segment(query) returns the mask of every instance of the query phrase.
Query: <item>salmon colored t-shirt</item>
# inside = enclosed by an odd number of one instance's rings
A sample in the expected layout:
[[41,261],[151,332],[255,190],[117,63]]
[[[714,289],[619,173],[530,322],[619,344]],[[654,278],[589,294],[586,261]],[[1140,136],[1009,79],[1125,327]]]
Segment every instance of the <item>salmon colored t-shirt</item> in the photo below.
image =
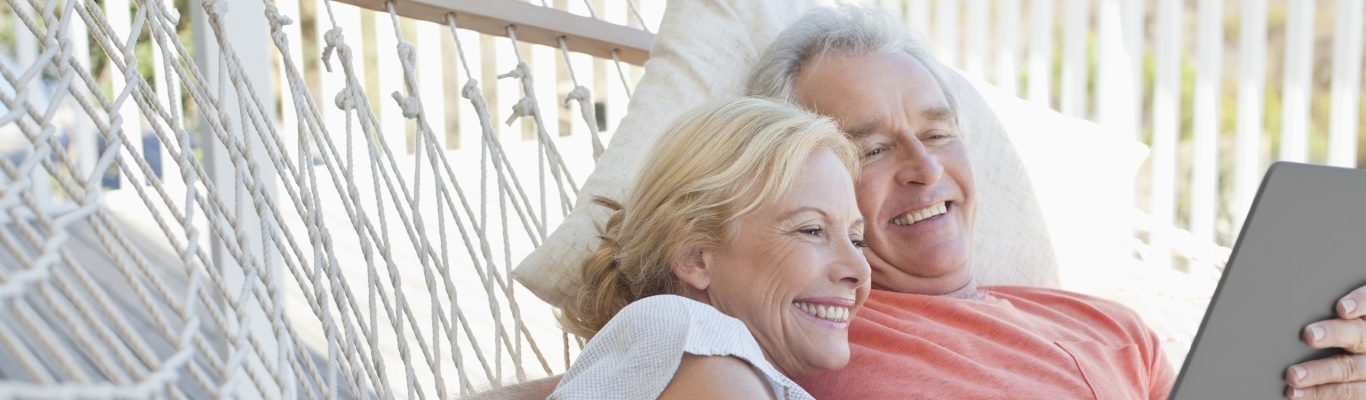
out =
[[980,288],[984,299],[969,300],[874,290],[850,326],[851,359],[844,369],[824,373],[798,383],[817,399],[1166,399],[1176,377],[1154,334],[1133,311],[1117,303],[1081,294],[1044,288],[999,286]]

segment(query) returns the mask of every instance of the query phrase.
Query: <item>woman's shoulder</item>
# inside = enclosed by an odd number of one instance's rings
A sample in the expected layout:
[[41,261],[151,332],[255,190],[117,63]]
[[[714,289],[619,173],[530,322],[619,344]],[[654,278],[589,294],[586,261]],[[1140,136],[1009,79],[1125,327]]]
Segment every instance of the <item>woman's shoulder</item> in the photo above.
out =
[[[765,360],[761,349],[741,321],[724,314],[707,304],[675,295],[657,295],[638,300],[623,308],[589,342],[562,380],[553,398],[597,398],[606,393],[621,394],[628,398],[654,398],[659,396],[673,379],[685,355],[732,357],[766,375],[767,383],[785,386],[778,382],[791,381],[771,375],[778,373]],[[703,360],[703,364],[720,360]]]

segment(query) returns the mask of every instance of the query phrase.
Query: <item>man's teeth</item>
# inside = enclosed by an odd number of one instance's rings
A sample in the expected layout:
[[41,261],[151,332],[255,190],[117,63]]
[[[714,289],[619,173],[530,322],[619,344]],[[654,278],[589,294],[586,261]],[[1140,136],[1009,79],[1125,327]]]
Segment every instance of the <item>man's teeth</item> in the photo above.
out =
[[945,203],[942,202],[935,205],[920,210],[912,211],[891,220],[891,224],[904,226],[913,224],[922,220],[947,213],[947,208]]
[[818,318],[836,322],[848,322],[851,316],[849,308],[845,307],[830,305],[823,305],[801,302],[794,302],[793,304],[803,311]]

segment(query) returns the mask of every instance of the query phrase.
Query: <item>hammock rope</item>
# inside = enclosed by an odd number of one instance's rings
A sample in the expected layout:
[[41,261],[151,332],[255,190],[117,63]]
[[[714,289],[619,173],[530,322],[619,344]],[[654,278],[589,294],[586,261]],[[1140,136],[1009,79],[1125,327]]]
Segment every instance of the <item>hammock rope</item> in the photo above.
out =
[[[0,75],[15,91],[0,96],[7,110],[0,122],[29,145],[21,161],[0,156],[1,257],[11,257],[17,266],[0,268],[0,350],[18,374],[0,382],[0,397],[35,395],[62,398],[245,396],[272,398],[310,397],[447,398],[530,377],[526,362],[538,363],[537,373],[555,373],[525,318],[510,276],[521,228],[533,248],[546,239],[554,219],[568,215],[579,196],[577,183],[545,123],[530,66],[510,25],[506,35],[518,64],[498,77],[516,80],[521,94],[506,123],[525,118],[535,134],[537,187],[524,187],[517,163],[493,125],[491,106],[472,70],[453,15],[444,16],[464,80],[460,91],[479,123],[478,194],[466,193],[459,161],[440,144],[422,95],[417,47],[405,40],[394,2],[385,2],[402,76],[401,87],[389,93],[404,120],[411,120],[412,154],[401,154],[371,105],[358,64],[362,55],[348,44],[333,3],[321,1],[316,22],[327,26],[319,47],[321,68],[341,80],[330,99],[341,118],[330,119],[310,90],[302,67],[293,57],[289,27],[297,22],[269,0],[262,0],[270,40],[280,56],[281,110],[291,113],[280,128],[228,38],[228,1],[201,0],[211,51],[199,64],[179,38],[180,13],[161,0],[138,0],[125,30],[92,2],[6,0],[21,29],[31,33],[43,51],[16,72],[0,62]],[[559,104],[578,106],[595,161],[603,152],[592,91],[579,81],[565,36],[556,40],[573,86]],[[118,195],[145,208],[146,224],[168,254],[146,248],[147,236],[111,206],[101,182],[107,170],[124,177]],[[60,140],[59,113],[71,110],[104,140],[102,148],[69,147]],[[106,95],[71,39],[88,29],[92,47],[102,52],[117,90]],[[47,180],[64,194],[72,208],[51,215],[45,211]],[[72,248],[86,239],[107,259],[107,266],[94,264]],[[54,77],[48,105],[33,101],[45,69]],[[180,103],[194,104],[204,139],[197,139]],[[139,60],[135,50],[143,33],[155,49],[150,60]],[[464,280],[485,290],[477,299],[459,292]],[[216,165],[199,158],[206,147],[218,147]],[[155,80],[138,72],[143,61],[154,65]],[[624,88],[631,91],[618,58],[612,55]],[[338,258],[347,246],[359,249],[356,259]],[[468,262],[451,253],[454,241],[463,246]],[[562,335],[566,369],[570,355],[569,335]],[[465,313],[483,303],[477,323]],[[312,314],[288,313],[291,302]],[[139,146],[145,134],[160,146]],[[160,151],[160,165],[147,160]],[[629,11],[644,23],[633,3]]]

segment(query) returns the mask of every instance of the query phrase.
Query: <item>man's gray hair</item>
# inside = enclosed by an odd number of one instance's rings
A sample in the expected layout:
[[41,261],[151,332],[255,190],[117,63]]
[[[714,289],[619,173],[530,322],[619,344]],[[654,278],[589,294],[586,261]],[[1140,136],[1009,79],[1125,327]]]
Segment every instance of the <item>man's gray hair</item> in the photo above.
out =
[[954,123],[958,126],[958,105],[952,93],[948,90],[942,65],[933,57],[922,39],[907,30],[886,11],[876,8],[844,4],[834,7],[819,7],[810,11],[778,35],[760,57],[748,84],[748,94],[796,102],[795,93],[796,80],[806,63],[831,52],[846,56],[863,56],[903,51],[917,60],[928,70],[942,90],[950,108],[954,113]]

